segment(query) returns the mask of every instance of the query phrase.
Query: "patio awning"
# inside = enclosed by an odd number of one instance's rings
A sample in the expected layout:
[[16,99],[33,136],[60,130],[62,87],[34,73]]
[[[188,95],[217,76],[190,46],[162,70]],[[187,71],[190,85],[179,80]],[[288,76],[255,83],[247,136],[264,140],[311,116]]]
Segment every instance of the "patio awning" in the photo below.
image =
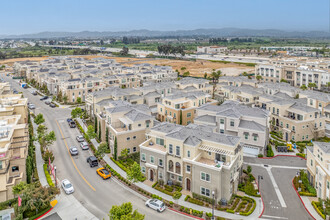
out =
[[206,151],[220,154],[227,155],[233,155],[232,152],[231,152],[227,150],[215,147],[202,144],[199,148],[200,149]]

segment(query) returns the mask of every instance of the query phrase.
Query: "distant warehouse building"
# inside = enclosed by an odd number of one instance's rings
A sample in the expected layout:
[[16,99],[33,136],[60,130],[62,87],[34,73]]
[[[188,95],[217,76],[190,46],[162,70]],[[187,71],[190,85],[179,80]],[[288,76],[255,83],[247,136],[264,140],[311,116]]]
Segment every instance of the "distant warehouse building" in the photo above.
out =
[[216,54],[225,52],[229,49],[227,47],[217,46],[208,46],[202,47],[204,46],[198,46],[197,49],[197,53],[210,54]]

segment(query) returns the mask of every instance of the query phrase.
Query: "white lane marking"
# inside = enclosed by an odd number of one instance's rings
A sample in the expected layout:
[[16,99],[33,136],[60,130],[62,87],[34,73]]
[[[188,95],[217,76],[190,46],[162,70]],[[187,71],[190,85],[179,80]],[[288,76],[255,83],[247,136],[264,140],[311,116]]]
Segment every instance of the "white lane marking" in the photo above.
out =
[[262,215],[262,217],[270,218],[281,219],[289,219],[285,217],[272,216],[266,215]]
[[266,169],[269,175],[274,188],[278,198],[282,207],[286,208],[287,207],[283,197],[276,182],[274,177],[271,171],[271,168],[267,167]]
[[[269,168],[277,168],[290,169],[294,169],[298,170],[302,169],[306,170],[308,168],[304,167],[300,167],[286,166],[272,165],[268,165]],[[243,162],[244,164],[253,166],[257,166],[265,168],[268,168],[263,165],[265,164],[258,164],[246,162]]]

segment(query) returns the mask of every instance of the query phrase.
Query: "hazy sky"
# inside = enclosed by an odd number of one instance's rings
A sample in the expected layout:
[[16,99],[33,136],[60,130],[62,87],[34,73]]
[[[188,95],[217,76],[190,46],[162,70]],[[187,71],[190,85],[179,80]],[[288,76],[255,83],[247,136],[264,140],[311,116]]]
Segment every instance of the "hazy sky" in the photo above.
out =
[[167,30],[234,27],[240,28],[298,30],[318,30],[329,31],[329,0],[211,0],[107,0],[1,0],[0,34],[16,34],[35,33],[45,31],[82,31],[86,30],[93,31],[120,31],[140,29],[159,30]]

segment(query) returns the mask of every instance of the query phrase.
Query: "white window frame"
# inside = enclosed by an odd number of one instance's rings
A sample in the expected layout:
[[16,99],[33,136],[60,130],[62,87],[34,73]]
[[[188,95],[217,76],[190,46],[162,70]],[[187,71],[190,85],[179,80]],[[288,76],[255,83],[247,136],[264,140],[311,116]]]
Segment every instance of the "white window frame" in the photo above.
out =
[[[191,173],[191,165],[186,165],[186,173]],[[189,170],[188,172],[188,168],[189,166]]]
[[[158,161],[159,166],[162,167],[163,167],[163,159],[159,158]],[[161,160],[161,164],[160,162]]]
[[144,153],[141,154],[141,159],[142,161],[146,161],[146,154]]
[[150,156],[150,163],[154,164],[154,160],[155,160],[154,156]]

